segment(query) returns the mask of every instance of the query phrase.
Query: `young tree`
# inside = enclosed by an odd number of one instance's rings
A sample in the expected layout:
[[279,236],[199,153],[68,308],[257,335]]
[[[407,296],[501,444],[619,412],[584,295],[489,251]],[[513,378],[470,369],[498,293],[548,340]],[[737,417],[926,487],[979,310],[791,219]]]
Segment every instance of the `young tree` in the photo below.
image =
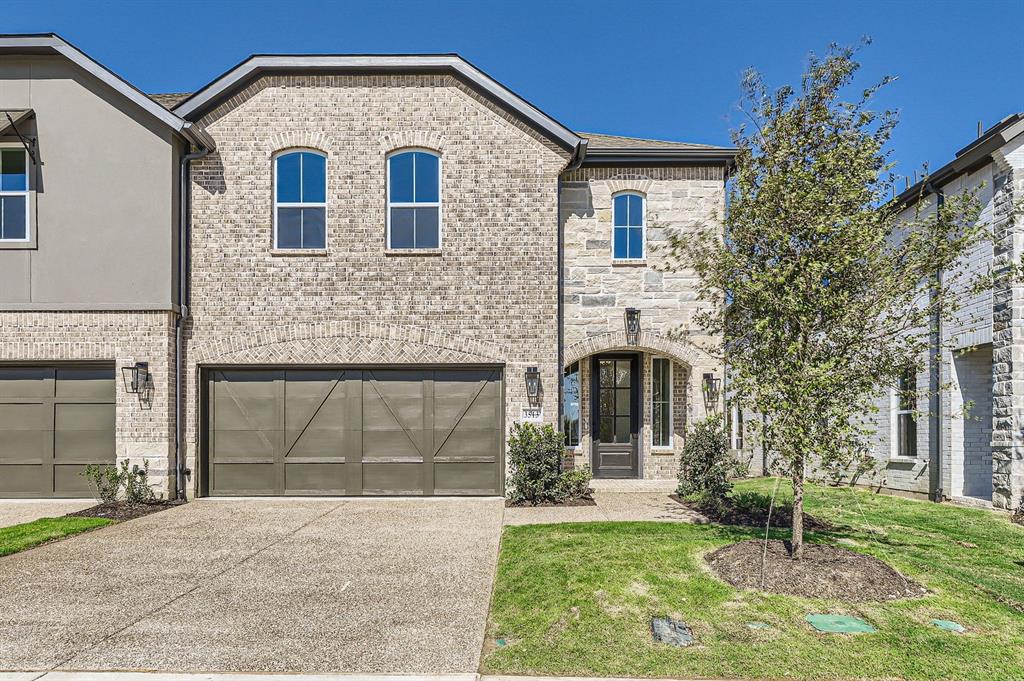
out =
[[952,266],[986,234],[974,193],[946,196],[940,210],[922,207],[909,220],[892,201],[894,179],[886,146],[898,118],[893,111],[873,112],[868,106],[875,92],[893,79],[887,78],[844,101],[858,68],[854,49],[832,45],[824,57],[811,56],[799,88],[785,87],[769,92],[760,73],[750,70],[742,80],[743,108],[750,122],[732,134],[739,153],[730,189],[724,236],[711,226],[673,236],[668,244],[670,267],[696,270],[704,298],[717,303],[699,319],[708,331],[724,339],[720,351],[728,362],[731,387],[759,417],[763,438],[793,486],[792,557],[802,557],[804,481],[808,465],[853,460],[862,450],[867,428],[863,415],[871,412],[880,386],[893,385],[908,367],[921,369],[932,346],[928,339],[936,320],[957,314],[964,289],[986,285]]

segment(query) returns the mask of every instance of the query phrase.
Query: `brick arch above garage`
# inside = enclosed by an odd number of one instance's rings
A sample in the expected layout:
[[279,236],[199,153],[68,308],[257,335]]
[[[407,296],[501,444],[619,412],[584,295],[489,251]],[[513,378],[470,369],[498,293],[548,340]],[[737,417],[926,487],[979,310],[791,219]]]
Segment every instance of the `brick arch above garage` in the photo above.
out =
[[438,363],[507,363],[511,352],[497,344],[448,334],[421,327],[352,321],[331,321],[274,326],[256,332],[218,339],[190,349],[192,358],[198,365],[221,364],[415,364]]
[[621,351],[640,351],[666,355],[690,367],[705,367],[717,365],[721,363],[704,350],[684,341],[671,338],[651,332],[641,332],[637,344],[628,344],[624,330],[589,337],[565,348],[563,360],[566,367],[584,358],[597,353]]

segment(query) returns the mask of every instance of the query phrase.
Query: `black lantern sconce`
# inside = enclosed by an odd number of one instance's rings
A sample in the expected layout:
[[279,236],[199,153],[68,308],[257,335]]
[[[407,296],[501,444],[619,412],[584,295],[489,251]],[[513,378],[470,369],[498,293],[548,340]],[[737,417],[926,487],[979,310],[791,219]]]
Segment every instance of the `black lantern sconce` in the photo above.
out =
[[525,380],[527,396],[530,404],[534,406],[538,403],[540,395],[540,373],[538,367],[533,366],[526,368],[525,376]]
[[625,326],[626,340],[628,345],[637,345],[639,341],[640,327],[640,318],[641,310],[634,308],[627,308],[625,311]]
[[719,404],[719,398],[722,382],[720,378],[716,378],[713,373],[703,373],[702,388],[706,411],[709,413],[717,413]]
[[152,377],[149,369],[148,362],[137,362],[132,366],[127,366],[122,368],[126,389],[129,393],[143,395],[148,391],[151,386]]

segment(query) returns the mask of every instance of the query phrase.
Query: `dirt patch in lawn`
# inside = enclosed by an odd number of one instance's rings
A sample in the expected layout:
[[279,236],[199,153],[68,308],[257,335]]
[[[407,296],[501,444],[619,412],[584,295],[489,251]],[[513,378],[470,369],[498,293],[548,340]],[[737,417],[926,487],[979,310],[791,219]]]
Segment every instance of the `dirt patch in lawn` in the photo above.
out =
[[539,508],[562,507],[572,507],[595,506],[596,503],[592,496],[588,496],[570,500],[560,502],[542,502],[534,504],[529,502],[516,502],[506,499],[505,506],[509,508]]
[[130,505],[123,502],[103,503],[78,511],[66,515],[70,516],[107,518],[118,522],[137,518],[181,505],[186,502],[179,500],[161,500],[154,502]]
[[[707,555],[706,560],[714,572],[722,579],[735,587],[757,589],[772,593],[814,598],[840,600],[850,602],[888,601],[923,596],[927,592],[922,586],[907,578],[879,559],[836,546],[817,544],[805,544],[803,558],[798,561],[791,560],[789,542],[774,540],[767,542],[767,553],[764,557],[765,544],[763,540],[747,540],[718,549]],[[764,558],[764,577],[762,586],[762,560]]]
[[[704,515],[709,521],[721,524],[765,528],[769,519],[769,498],[765,495],[747,493],[708,501],[693,501],[685,499],[672,493],[669,497],[684,507]],[[772,527],[792,527],[792,505],[783,504],[772,507],[770,517]],[[830,523],[804,512],[804,528],[808,531],[823,531],[835,529]]]

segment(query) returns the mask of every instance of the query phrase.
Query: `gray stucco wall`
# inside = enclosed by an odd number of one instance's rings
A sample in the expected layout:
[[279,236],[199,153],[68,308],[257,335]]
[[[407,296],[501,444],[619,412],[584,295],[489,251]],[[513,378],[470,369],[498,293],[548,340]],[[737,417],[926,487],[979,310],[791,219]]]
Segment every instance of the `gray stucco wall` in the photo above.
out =
[[[173,294],[179,142],[170,129],[60,56],[5,57],[0,63],[0,109],[33,109],[37,116],[25,132],[38,134],[38,157],[42,163],[31,170],[31,221],[36,243],[27,248],[0,244],[0,309],[170,309]],[[2,138],[0,143],[17,144],[17,138]]]

